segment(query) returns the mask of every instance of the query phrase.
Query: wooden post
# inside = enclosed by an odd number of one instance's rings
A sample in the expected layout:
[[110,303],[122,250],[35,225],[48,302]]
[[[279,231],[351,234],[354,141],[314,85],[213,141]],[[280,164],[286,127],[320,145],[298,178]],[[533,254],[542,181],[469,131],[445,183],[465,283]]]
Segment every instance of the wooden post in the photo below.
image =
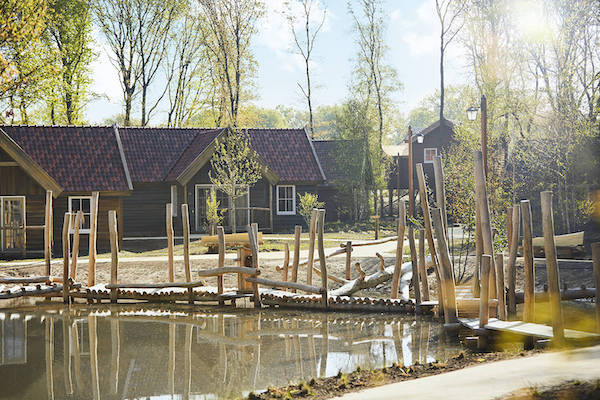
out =
[[307,284],[312,286],[312,278],[314,259],[315,242],[316,232],[316,227],[318,215],[318,210],[314,208],[311,212],[311,215],[309,227],[309,250],[308,254],[307,275]]
[[391,287],[390,299],[397,299],[398,297],[399,283],[402,263],[403,259],[403,255],[404,237],[406,225],[406,214],[405,205],[402,200],[399,204],[399,217],[397,221],[397,239],[396,254],[394,270]]
[[476,204],[475,211],[475,268],[473,280],[473,294],[476,299],[480,296],[480,289],[481,281],[480,277],[481,263],[481,258],[483,251],[483,243],[481,233],[481,227],[480,220],[479,209]]
[[520,207],[516,204],[512,209],[512,216],[511,221],[512,225],[511,230],[511,239],[509,245],[509,257],[507,269],[508,279],[508,315],[512,317],[516,316],[516,261],[518,246],[518,242],[520,234]]
[[289,263],[290,254],[289,245],[287,241],[284,244],[284,254],[283,275],[283,281],[288,281]]
[[492,257],[492,261],[490,265],[490,298],[496,298],[496,274],[494,264],[494,254],[493,241],[491,229],[491,222],[490,218],[488,197],[486,187],[486,181],[481,151],[474,151],[474,171],[475,189],[477,201],[477,206],[479,210],[481,233],[483,245],[483,253],[490,255]]
[[168,276],[169,282],[174,282],[174,247],[173,238],[174,234],[173,230],[172,211],[172,204],[168,203],[166,206],[166,230],[168,245]]
[[414,233],[414,229],[411,223],[408,232],[408,237],[411,256],[412,272],[412,281],[416,304],[419,305],[422,301],[420,289],[420,283],[418,266],[417,261],[417,253],[415,244]]
[[429,292],[429,288],[428,283],[426,262],[425,255],[425,231],[423,228],[419,228],[419,264],[419,271],[422,284],[422,297],[423,301],[430,301]]
[[446,324],[458,322],[455,292],[454,274],[448,248],[442,220],[441,210],[438,208],[432,208],[431,212],[436,235],[440,259],[441,270],[444,299],[444,312],[445,320]]
[[505,293],[504,272],[504,258],[502,254],[497,254],[495,263],[497,274],[497,282],[498,304],[498,319],[506,320],[506,297]]
[[321,274],[321,281],[323,290],[322,299],[322,303],[324,308],[328,308],[328,275],[325,256],[324,245],[324,233],[325,211],[323,208],[318,211],[318,249],[319,259]]
[[489,276],[491,260],[491,256],[487,255],[481,255],[481,290],[480,297],[479,320],[479,328],[483,329],[488,322],[489,316]]
[[379,238],[379,216],[376,215],[372,218],[374,219],[375,231],[375,240],[378,240]]
[[[258,258],[258,238],[255,234],[255,230],[252,225],[248,225],[248,229],[249,241],[252,257],[252,267],[256,269],[260,268],[259,267]],[[252,282],[253,294],[254,303],[254,307],[257,308],[261,307],[261,303],[258,285],[256,282]]]
[[550,191],[543,191],[541,195],[542,222],[543,228],[545,257],[546,259],[546,267],[549,291],[549,300],[552,318],[553,336],[554,340],[560,345],[564,341],[564,325],[561,307],[560,288],[560,277],[557,260],[556,249],[554,234],[554,228],[552,202],[553,193]]
[[90,315],[88,318],[89,347],[90,360],[90,364],[92,380],[92,391],[94,400],[100,400],[100,396],[98,366],[97,343],[97,317]]
[[525,277],[524,298],[523,321],[526,322],[534,322],[535,306],[534,292],[535,278],[535,274],[533,260],[532,229],[530,200],[524,200],[520,202],[521,209],[523,236],[523,252]]
[[99,192],[92,192],[92,197],[90,205],[90,224],[88,265],[88,287],[95,286],[95,268],[97,248],[97,223],[99,200]]
[[[225,263],[225,252],[226,248],[225,243],[225,236],[224,229],[221,225],[217,227],[217,232],[219,244],[218,251],[219,251],[218,264],[218,268],[223,268]],[[218,293],[219,295],[223,294],[224,279],[222,275],[217,275],[217,281]]]
[[352,246],[352,242],[347,240],[345,248],[345,262],[346,260],[345,267],[345,278],[348,280],[352,279],[351,278],[351,260]]
[[74,231],[73,236],[73,244],[72,253],[70,274],[70,278],[74,281],[76,280],[77,264],[77,260],[79,252],[80,234],[80,227],[82,223],[83,217],[83,213],[81,210],[76,213],[73,231]]
[[442,160],[442,156],[435,156],[433,164],[434,168],[434,172],[436,191],[436,199],[437,205],[440,209],[442,213],[442,221],[444,225],[444,230],[446,234],[446,237],[448,237],[448,226],[446,206],[446,200],[443,169]]
[[181,212],[183,235],[183,242],[184,264],[186,282],[191,282],[190,255],[190,232],[189,219],[188,204],[185,203],[181,205]]
[[[295,283],[297,282],[298,272],[298,268],[300,252],[300,243],[302,228],[300,225],[295,225],[294,246],[294,251],[292,267],[292,272],[291,281]],[[291,292],[296,293],[296,289],[291,289]]]
[[[109,210],[108,215],[108,222],[110,238],[111,256],[111,273],[110,284],[117,284],[118,262],[118,254],[119,250],[118,245],[117,218],[115,210]],[[111,291],[111,302],[116,304],[117,300],[117,289],[113,288]]]
[[63,295],[63,302],[68,304],[69,300],[69,291],[70,287],[69,282],[69,269],[70,247],[70,239],[69,235],[71,219],[71,214],[67,212],[64,217],[63,228],[62,232],[63,254]]
[[52,243],[51,239],[52,223],[52,191],[47,191],[46,194],[45,212],[44,221],[44,252],[46,271],[46,276],[51,276],[51,257]]
[[593,264],[595,283],[595,295],[596,325],[596,329],[597,333],[600,333],[600,242],[592,243],[592,254]]
[[273,233],[274,229],[273,222],[273,185],[271,184],[269,184],[269,217],[271,233]]

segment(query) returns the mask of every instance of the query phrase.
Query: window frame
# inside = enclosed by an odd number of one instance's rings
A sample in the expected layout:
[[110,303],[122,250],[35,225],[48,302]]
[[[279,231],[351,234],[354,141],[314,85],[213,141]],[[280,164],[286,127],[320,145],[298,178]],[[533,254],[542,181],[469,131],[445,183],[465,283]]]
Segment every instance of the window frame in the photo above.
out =
[[[91,208],[92,196],[87,196],[81,195],[83,196],[68,196],[68,213],[72,214],[73,222],[69,230],[69,234],[74,234],[74,229],[73,224],[75,220],[75,215],[72,210],[72,200],[76,199],[80,201],[83,200],[89,200],[90,207],[89,212],[83,212],[84,218],[81,224],[85,221],[85,217],[87,214],[91,222]],[[90,228],[81,228],[80,226],[79,233],[82,234],[90,234]]]
[[170,188],[170,200],[172,207],[172,217],[177,217],[178,215],[178,190],[177,185],[171,185]]
[[[426,147],[428,148],[424,148],[423,158],[423,162],[426,163],[433,163],[435,158],[438,154],[438,150],[437,147]],[[429,150],[433,150],[436,152],[431,160],[427,160],[427,151]]]
[[[296,185],[276,185],[276,209],[277,215],[296,215]],[[292,211],[285,211],[280,210],[280,195],[279,188],[286,188],[291,186],[292,190]],[[282,200],[289,200],[289,198],[285,197],[287,198],[282,198]]]
[[[25,195],[0,195],[0,228],[4,226],[4,222],[3,217],[4,219],[4,199],[22,199],[23,224],[23,228],[26,229],[27,223],[27,208],[26,204],[27,200]],[[0,250],[5,252],[4,243],[4,230],[0,230]]]

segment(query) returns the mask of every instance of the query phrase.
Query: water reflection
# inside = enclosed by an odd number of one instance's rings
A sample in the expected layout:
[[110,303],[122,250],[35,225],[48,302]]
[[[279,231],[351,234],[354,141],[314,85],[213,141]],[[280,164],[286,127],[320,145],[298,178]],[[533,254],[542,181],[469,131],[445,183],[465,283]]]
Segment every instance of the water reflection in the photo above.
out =
[[62,399],[194,398],[201,399],[234,398],[271,385],[278,386],[313,377],[333,376],[339,372],[350,372],[358,368],[377,368],[400,362],[406,365],[446,358],[459,350],[454,345],[440,344],[441,324],[425,319],[384,315],[335,314],[269,311],[204,311],[145,309],[102,306],[16,313],[0,313],[1,331],[0,398]]

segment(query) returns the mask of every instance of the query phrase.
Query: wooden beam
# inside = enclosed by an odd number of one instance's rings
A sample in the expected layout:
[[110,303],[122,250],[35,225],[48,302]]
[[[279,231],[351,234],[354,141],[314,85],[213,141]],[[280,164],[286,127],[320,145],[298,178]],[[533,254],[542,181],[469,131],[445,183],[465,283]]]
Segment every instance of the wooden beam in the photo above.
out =
[[[258,273],[259,267],[259,262],[258,258],[259,256],[257,230],[258,230],[256,225],[256,229],[253,223],[252,225],[248,225],[248,233],[252,258],[252,266]],[[261,304],[260,296],[257,283],[252,284],[253,292],[254,308],[260,308]]]
[[172,209],[172,204],[168,203],[166,206],[166,227],[168,254],[168,276],[169,282],[174,282],[174,240],[173,223],[172,216],[173,218]]
[[69,234],[71,219],[71,214],[67,212],[64,216],[63,228],[62,233],[63,255],[63,276],[62,274],[63,282],[63,302],[68,304],[69,300],[69,269],[70,247],[70,239]]
[[44,221],[44,255],[45,261],[46,275],[51,276],[51,265],[52,243],[51,237],[52,233],[52,191],[46,191],[46,196]]
[[283,273],[283,279],[284,281],[288,281],[288,277],[289,265],[290,254],[289,245],[287,241],[284,244],[284,252]]
[[431,210],[433,223],[435,230],[440,258],[442,282],[443,288],[442,292],[444,296],[443,302],[444,306],[444,314],[446,324],[458,322],[455,291],[455,285],[453,269],[449,253],[442,218],[441,211],[438,207]]
[[483,329],[488,322],[489,318],[489,276],[491,260],[491,255],[481,255],[481,290],[480,297],[479,320],[479,328]]
[[512,207],[511,228],[511,239],[509,245],[509,256],[507,268],[508,280],[508,315],[512,317],[516,316],[516,260],[518,248],[518,243],[520,235],[520,207],[516,204]]
[[272,233],[274,232],[273,219],[273,186],[270,182],[269,185],[269,220],[271,232]]
[[423,228],[419,228],[419,244],[418,249],[419,255],[418,264],[419,270],[422,286],[422,297],[423,301],[430,301],[427,271],[425,257],[425,231]]
[[390,298],[393,299],[397,299],[400,279],[401,268],[403,260],[403,254],[404,238],[406,223],[406,214],[405,205],[404,201],[400,201],[399,206],[399,217],[397,221],[397,237],[396,254],[395,261],[394,272],[392,280]]
[[497,282],[498,304],[498,319],[502,320],[506,320],[506,297],[505,292],[504,269],[504,256],[501,254],[497,254],[495,263],[497,275]]
[[185,278],[187,282],[191,281],[190,256],[190,227],[189,220],[188,203],[181,204],[182,230],[183,228],[183,242],[184,262]]
[[480,277],[481,265],[481,256],[483,253],[483,243],[481,234],[480,213],[479,209],[476,203],[475,208],[475,268],[473,280],[473,295],[476,299],[480,296],[481,281]]
[[[225,248],[226,250],[224,228],[221,226],[217,226],[217,234],[219,242],[219,246],[218,249],[219,253],[218,262],[218,268],[224,268],[225,264]],[[224,282],[223,275],[219,274],[217,277],[218,294],[223,294],[224,286]]]
[[596,326],[596,332],[600,334],[600,242],[592,243],[592,254],[594,274],[595,284],[595,294]]
[[[300,250],[300,243],[302,228],[299,224],[295,226],[294,241],[294,250],[292,266],[292,272],[291,281],[295,283],[297,282]],[[293,288],[292,291],[294,293],[296,292]]]
[[411,257],[412,277],[413,290],[415,299],[417,305],[421,304],[422,300],[420,288],[420,283],[418,265],[417,256],[417,252],[415,244],[414,231],[412,224],[410,224],[408,232],[408,237]]
[[[118,276],[118,255],[119,249],[118,244],[117,221],[116,210],[109,210],[108,215],[108,224],[110,237],[111,257],[111,269],[110,284],[117,284]],[[114,288],[111,292],[111,302],[116,303],[117,301],[117,292]]]
[[249,282],[251,282],[270,287],[285,288],[291,289],[294,293],[297,290],[299,290],[310,293],[322,294],[324,290],[323,288],[310,285],[307,285],[294,282],[277,281],[268,279],[258,278],[251,278],[244,278]]
[[531,208],[529,200],[522,200],[520,204],[521,208],[522,225],[523,233],[523,243],[522,245],[523,251],[525,279],[524,294],[523,322],[534,322],[535,306],[534,294],[535,282],[535,273],[533,259],[532,231]]
[[97,249],[97,222],[99,203],[99,192],[93,192],[91,201],[90,206],[90,223],[89,246],[88,278],[88,287],[95,286],[95,272]]
[[549,291],[550,308],[552,320],[553,338],[558,344],[564,343],[564,324],[561,306],[560,291],[560,277],[558,267],[554,234],[554,228],[552,202],[553,193],[550,191],[543,191],[540,195],[541,199],[542,221],[546,262],[546,268]]
[[345,251],[345,256],[346,254],[345,261],[345,278],[348,280],[352,279],[351,278],[351,261],[352,245],[352,241],[348,241],[346,242]]
[[74,230],[73,237],[73,241],[72,254],[70,274],[70,278],[74,281],[76,280],[77,264],[79,251],[80,235],[80,229],[83,219],[83,213],[80,209],[76,214],[75,218],[73,232]]
[[434,172],[436,192],[436,199],[437,205],[440,209],[442,213],[442,221],[444,225],[444,230],[446,234],[446,237],[448,237],[448,226],[446,206],[446,198],[444,180],[444,175],[442,161],[442,156],[435,156],[433,164],[434,168]]
[[323,208],[318,211],[318,220],[317,224],[318,228],[318,250],[320,266],[321,278],[321,282],[323,290],[322,297],[322,303],[324,308],[328,308],[328,274],[327,270],[325,254],[324,249],[324,233],[325,211]]
[[312,286],[312,276],[314,260],[315,243],[316,235],[316,227],[318,215],[318,210],[314,208],[311,212],[309,227],[309,250],[308,254],[307,275],[307,284]]

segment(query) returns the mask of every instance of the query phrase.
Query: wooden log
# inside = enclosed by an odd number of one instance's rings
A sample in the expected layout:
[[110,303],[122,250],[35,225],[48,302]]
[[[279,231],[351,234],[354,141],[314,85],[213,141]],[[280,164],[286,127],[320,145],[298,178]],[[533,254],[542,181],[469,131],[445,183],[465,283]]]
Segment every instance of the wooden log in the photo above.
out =
[[71,219],[71,214],[67,212],[64,217],[63,228],[62,233],[63,255],[63,274],[62,276],[64,284],[63,285],[63,302],[68,304],[69,300],[69,275],[70,241],[70,235],[69,235]]
[[185,203],[181,205],[182,231],[183,229],[183,244],[184,262],[185,278],[187,282],[191,281],[190,256],[190,230],[189,219],[188,204]]
[[83,219],[83,213],[81,210],[76,213],[73,231],[74,231],[73,236],[73,242],[71,264],[70,273],[70,277],[74,282],[76,279],[77,265],[77,261],[79,252],[80,234],[80,229]]
[[[584,287],[584,288],[561,290],[560,294],[561,298],[561,301],[569,300],[584,299],[592,299],[596,297],[596,288],[590,288]],[[549,302],[549,292],[535,292],[534,295],[535,302]],[[516,292],[515,297],[517,305],[524,303],[524,292]]]
[[346,254],[345,261],[345,278],[348,280],[352,279],[351,278],[351,261],[352,245],[352,241],[348,241],[346,242],[345,251],[345,256]]
[[402,200],[399,205],[399,217],[397,221],[397,239],[396,254],[394,274],[392,280],[390,298],[394,299],[398,298],[398,294],[400,275],[401,266],[403,261],[403,256],[404,236],[406,224],[406,214],[405,205]]
[[173,223],[172,216],[173,218],[172,208],[172,204],[168,203],[166,206],[166,227],[168,255],[168,276],[169,282],[174,282],[174,241]]
[[46,194],[45,210],[44,221],[44,254],[46,271],[46,275],[51,276],[51,256],[52,242],[51,238],[52,232],[52,191],[47,191]]
[[444,296],[443,300],[444,308],[444,316],[446,324],[454,323],[458,322],[455,291],[455,285],[453,269],[447,244],[446,237],[442,220],[441,210],[438,208],[432,208],[431,212],[437,240],[437,244],[440,258],[441,272],[443,289],[442,292]]
[[516,300],[515,296],[516,290],[516,260],[518,248],[518,242],[520,234],[520,207],[516,205],[512,207],[511,228],[511,239],[509,243],[509,256],[507,268],[508,280],[508,315],[513,318],[516,314]]
[[522,225],[523,233],[523,243],[522,245],[523,251],[525,279],[524,293],[524,297],[523,322],[534,322],[535,307],[534,296],[535,275],[533,259],[532,230],[531,209],[529,200],[522,200],[520,204],[521,208]]
[[[298,269],[300,250],[300,242],[302,227],[298,225],[295,226],[294,243],[294,251],[292,267],[292,272],[291,281],[295,283],[298,277]],[[294,293],[296,292],[293,288],[292,291]]]
[[323,288],[299,283],[291,282],[279,281],[261,278],[254,278],[250,277],[246,279],[245,277],[246,281],[270,287],[291,289],[294,291],[299,290],[310,293],[323,294]]
[[318,216],[318,210],[314,208],[311,212],[311,215],[309,227],[309,247],[307,269],[307,284],[312,285],[312,280],[314,260],[314,256],[316,233],[316,227]]
[[545,191],[540,193],[541,199],[542,219],[544,242],[544,246],[546,261],[546,267],[549,290],[549,300],[552,319],[553,337],[558,344],[564,343],[564,324],[560,300],[560,277],[558,267],[554,234],[554,228],[552,202],[553,193],[550,191]]
[[409,227],[408,235],[410,251],[411,255],[412,271],[412,281],[413,289],[415,297],[416,304],[419,305],[422,301],[420,289],[420,283],[418,267],[416,245],[415,247],[414,230],[412,223]]
[[425,231],[423,228],[419,228],[419,254],[418,265],[421,283],[422,283],[422,297],[423,301],[430,301],[427,273],[425,262]]
[[592,254],[594,274],[595,284],[595,295],[596,325],[596,329],[597,333],[600,333],[600,242],[592,243]]
[[284,244],[284,261],[282,269],[283,273],[283,279],[284,281],[288,281],[289,262],[290,254],[289,245],[287,241]]
[[[118,264],[118,254],[119,250],[118,245],[117,218],[115,210],[109,210],[108,215],[108,224],[110,237],[111,257],[111,273],[110,284],[117,284]],[[117,292],[114,288],[111,292],[111,302],[116,304],[117,300]]]
[[[259,260],[258,259],[258,238],[256,235],[255,230],[250,224],[248,227],[248,233],[250,246],[252,257],[252,267],[258,271]],[[261,306],[259,290],[258,289],[258,283],[252,283],[253,295],[254,307],[258,308]]]
[[448,227],[446,205],[446,199],[443,168],[442,161],[442,156],[435,156],[433,164],[434,168],[434,172],[436,192],[436,202],[442,213],[442,221],[444,225],[444,230],[446,234],[446,237],[448,237]]
[[31,283],[45,283],[51,280],[51,276],[33,276],[31,277],[0,277],[0,284],[10,284]]
[[[231,246],[238,246],[249,245],[247,233],[237,233],[233,234],[226,234],[225,239],[226,243]],[[218,245],[218,236],[214,235],[208,236],[202,236],[201,241],[202,246],[213,246]],[[263,236],[263,232],[258,232],[259,245],[264,244]]]
[[[218,268],[224,268],[225,260],[225,248],[226,250],[224,228],[221,226],[217,226],[217,234],[219,241],[219,245],[218,252],[219,250],[218,264]],[[224,289],[224,283],[223,274],[217,275],[217,280],[218,294],[222,294]]]
[[504,272],[504,258],[502,254],[497,254],[495,264],[497,272],[497,282],[498,304],[498,319],[502,320],[506,320],[506,297],[505,293]]
[[206,270],[201,270],[197,272],[197,275],[203,277],[215,276],[222,275],[228,273],[240,273],[248,275],[259,275],[261,271],[254,267],[246,267],[228,266],[226,267],[222,267],[214,269]]
[[489,318],[489,276],[491,260],[491,256],[487,255],[482,255],[481,260],[481,290],[480,297],[479,320],[479,328],[483,329],[488,322]]
[[[371,240],[367,241],[353,242],[352,245],[354,247],[361,247],[366,246],[377,245],[397,240],[397,236],[391,236],[389,237],[384,238],[377,240]],[[340,248],[345,248],[346,244],[347,243],[340,243]]]
[[99,200],[99,192],[92,192],[92,198],[90,204],[90,225],[88,262],[88,287],[95,286],[95,271],[97,251],[97,223]]
[[327,270],[325,254],[324,249],[324,233],[325,211],[323,208],[318,211],[318,250],[320,266],[321,278],[321,282],[323,290],[322,295],[322,304],[324,308],[328,308],[328,274]]
[[476,204],[475,211],[475,268],[473,280],[473,294],[476,299],[480,296],[481,279],[480,281],[481,261],[481,257],[483,249],[483,245],[481,233],[480,217],[479,213],[479,209]]
[[492,260],[490,267],[490,274],[489,291],[491,298],[496,298],[496,270],[494,264],[495,253],[494,253],[488,197],[486,186],[486,180],[482,155],[481,151],[478,150],[474,152],[474,172],[475,188],[477,203],[477,207],[479,210],[481,233],[483,248],[483,253],[491,256]]

